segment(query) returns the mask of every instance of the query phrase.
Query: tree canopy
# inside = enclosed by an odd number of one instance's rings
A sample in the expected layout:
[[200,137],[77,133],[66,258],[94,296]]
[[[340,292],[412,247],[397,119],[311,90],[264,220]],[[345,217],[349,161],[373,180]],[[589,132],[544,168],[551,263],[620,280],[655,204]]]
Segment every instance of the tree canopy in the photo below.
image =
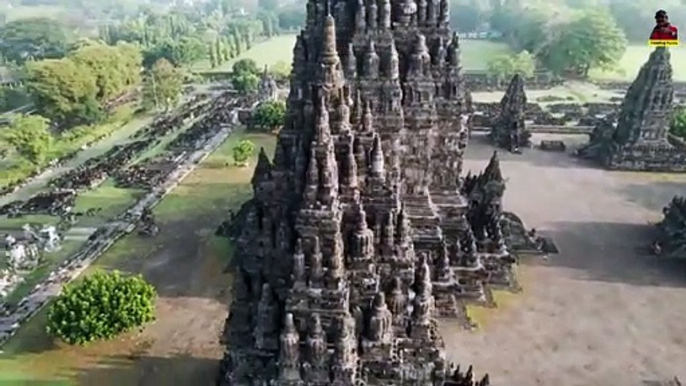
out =
[[250,158],[254,153],[255,149],[255,145],[252,141],[248,140],[241,140],[232,148],[232,152],[233,158],[236,164],[242,166],[247,165],[247,163]]
[[174,107],[178,102],[182,91],[183,81],[183,74],[167,60],[163,58],[157,61],[148,72],[145,79],[143,90],[143,104],[145,108],[149,109],[162,107],[167,110]]
[[286,106],[284,102],[280,101],[269,101],[260,104],[255,110],[252,117],[254,125],[271,130],[279,128],[284,122],[286,111]]
[[52,59],[29,63],[27,67],[28,73],[27,86],[31,93],[37,110],[45,117],[60,124],[79,124],[96,122],[101,116],[101,108],[97,100],[98,88],[96,77],[93,72],[87,65],[78,63],[67,58],[61,59]]
[[560,27],[557,37],[539,54],[539,60],[549,69],[558,74],[570,73],[578,76],[587,77],[591,68],[613,69],[626,51],[627,42],[623,33],[616,25],[613,19],[608,17],[605,13],[594,11],[584,12],[582,17]]
[[677,109],[675,112],[671,122],[669,131],[674,135],[683,139],[686,139],[686,110],[682,109]]
[[29,18],[16,20],[10,22],[0,29],[0,50],[4,58],[7,60],[19,63],[23,63],[29,60],[56,59],[63,57],[67,51],[69,43],[69,33],[65,26],[58,21],[48,18]]
[[49,121],[38,115],[18,115],[10,118],[11,122],[9,127],[3,131],[3,140],[14,148],[17,153],[33,165],[41,165],[45,161],[45,157],[49,152],[53,143],[53,138],[49,129]]
[[84,46],[70,54],[69,58],[76,63],[89,68],[95,78],[97,89],[96,99],[100,102],[107,102],[127,91],[140,83],[140,68],[142,57],[139,49],[131,44],[124,43],[113,46],[98,43]]
[[252,92],[256,90],[259,84],[259,77],[260,71],[255,61],[251,59],[242,59],[235,62],[232,68],[231,81],[235,90],[242,92]]
[[526,78],[533,76],[535,69],[535,61],[533,56],[528,51],[523,51],[516,55],[506,55],[495,58],[488,63],[488,74],[502,81],[506,80],[517,74],[521,75]]
[[122,43],[112,47],[98,42],[85,44],[63,59],[51,59],[27,63],[27,88],[31,94],[35,105],[39,113],[59,125],[89,124],[99,121],[104,115],[105,106],[112,100],[130,91],[140,84],[140,75],[141,57],[140,50],[134,45]]
[[49,334],[58,338],[70,344],[85,344],[92,341],[113,338],[120,334],[154,319],[156,291],[153,286],[149,284],[140,276],[125,276],[116,271],[111,273],[99,272],[89,276],[79,283],[68,285],[51,305],[48,312],[47,330]]
[[200,39],[193,37],[183,37],[177,41],[173,40],[169,40],[162,42],[157,45],[152,46],[145,51],[143,64],[147,68],[149,68],[160,59],[164,59],[176,66],[181,66],[190,65],[206,57],[206,52],[205,45]]

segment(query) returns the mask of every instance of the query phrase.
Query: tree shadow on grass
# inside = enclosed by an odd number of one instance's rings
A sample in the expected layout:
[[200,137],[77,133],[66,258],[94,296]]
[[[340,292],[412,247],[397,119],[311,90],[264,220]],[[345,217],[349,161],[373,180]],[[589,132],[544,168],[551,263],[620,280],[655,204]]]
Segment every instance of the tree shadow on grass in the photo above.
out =
[[76,377],[77,384],[83,386],[165,386],[176,385],[211,386],[215,384],[219,369],[219,360],[211,358],[198,358],[186,355],[182,355],[171,357],[157,357],[144,355],[118,356],[109,357],[95,366],[78,370]]
[[541,233],[552,238],[560,250],[560,254],[551,256],[548,261],[532,260],[528,264],[550,265],[574,270],[573,277],[582,280],[622,283],[639,286],[686,287],[686,260],[661,259],[649,253],[649,246],[655,235],[655,228],[649,224],[635,224],[600,222],[558,222],[552,224],[549,231]]

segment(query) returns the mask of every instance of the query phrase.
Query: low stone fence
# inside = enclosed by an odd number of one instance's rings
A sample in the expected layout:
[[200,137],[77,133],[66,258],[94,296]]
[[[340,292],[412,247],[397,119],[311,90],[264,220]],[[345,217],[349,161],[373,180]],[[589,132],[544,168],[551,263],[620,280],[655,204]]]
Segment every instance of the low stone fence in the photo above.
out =
[[[464,76],[467,87],[470,91],[475,92],[505,91],[509,85],[510,79],[500,79],[496,78],[484,71],[465,71]],[[550,73],[541,71],[536,73],[525,81],[527,90],[547,90],[564,83],[563,79],[555,77]]]
[[[531,133],[560,134],[584,134],[586,135],[591,134],[594,128],[593,126],[566,126],[544,125],[528,125],[527,128]],[[472,129],[473,132],[488,132],[492,129],[488,127],[478,126]]]
[[0,317],[0,347],[13,336],[22,324],[34,315],[52,299],[60,293],[64,285],[75,279],[116,242],[125,235],[134,230],[144,209],[154,207],[168,194],[190,173],[231,135],[235,125],[228,125],[223,128],[213,137],[201,144],[199,149],[186,155],[178,164],[176,168],[167,178],[166,182],[155,188],[133,205],[124,213],[96,231],[96,237],[89,241],[75,254],[63,262],[44,282],[37,285],[18,305],[16,309],[8,315]]

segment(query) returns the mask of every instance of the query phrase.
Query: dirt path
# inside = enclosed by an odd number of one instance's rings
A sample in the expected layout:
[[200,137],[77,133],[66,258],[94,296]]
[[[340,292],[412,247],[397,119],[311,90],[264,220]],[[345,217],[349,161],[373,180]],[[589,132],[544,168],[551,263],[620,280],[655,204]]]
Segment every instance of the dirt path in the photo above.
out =
[[[442,326],[451,357],[460,363],[473,364],[478,371],[489,371],[494,384],[524,386],[573,386],[644,385],[646,381],[665,380],[678,376],[686,380],[686,326],[683,322],[686,308],[686,263],[662,261],[646,254],[644,247],[650,242],[652,228],[646,224],[659,219],[662,207],[676,194],[684,194],[686,176],[609,172],[593,168],[565,155],[532,150],[521,156],[501,154],[503,172],[508,180],[505,207],[521,215],[527,224],[554,238],[562,253],[546,261],[528,261],[523,268],[524,294],[502,308],[493,312],[482,330],[474,333],[461,332],[450,322]],[[470,144],[466,168],[481,169],[493,150],[476,139]]]

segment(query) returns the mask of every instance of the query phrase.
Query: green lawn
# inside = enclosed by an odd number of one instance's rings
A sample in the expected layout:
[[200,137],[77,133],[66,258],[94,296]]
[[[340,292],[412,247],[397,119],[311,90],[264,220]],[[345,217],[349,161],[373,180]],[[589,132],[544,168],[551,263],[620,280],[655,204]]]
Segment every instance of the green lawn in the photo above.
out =
[[465,39],[460,41],[461,57],[463,69],[467,71],[482,71],[487,69],[488,62],[499,56],[513,53],[509,46],[504,43],[492,41],[480,40],[467,40]]
[[92,208],[98,208],[102,209],[94,216],[90,217],[83,216],[79,218],[76,227],[98,227],[102,225],[107,221],[117,216],[130,207],[145,192],[135,189],[127,189],[115,187],[114,183],[111,179],[106,181],[101,185],[94,189],[82,193],[77,197],[74,211],[79,212],[84,212]]
[[[230,70],[234,61],[241,59],[252,59],[261,67],[265,65],[272,66],[283,63],[290,65],[292,62],[292,51],[295,44],[297,35],[291,34],[287,35],[281,35],[255,45],[249,50],[242,53],[239,57],[220,66],[214,69],[210,69],[209,62],[205,61],[198,63],[194,70],[217,71],[225,71]],[[462,62],[464,70],[485,70],[488,62],[495,57],[506,54],[511,53],[511,49],[503,43],[490,41],[476,40],[461,40]]]
[[[630,81],[634,79],[641,67],[647,60],[653,48],[646,45],[633,45],[628,47],[626,52],[619,64],[619,70],[612,72],[592,71],[591,76],[593,79],[604,80]],[[686,47],[682,46],[670,49],[671,53],[671,61],[674,73],[673,78],[677,81],[686,81]]]
[[235,61],[243,59],[251,59],[255,61],[260,68],[266,65],[271,67],[276,65],[284,63],[290,66],[292,59],[292,51],[295,44],[297,35],[293,34],[286,34],[277,36],[263,42],[254,45],[251,49],[244,52],[236,58],[225,63],[213,69],[210,67],[209,60],[205,60],[198,63],[193,69],[197,71],[213,71],[220,72],[230,70]]

